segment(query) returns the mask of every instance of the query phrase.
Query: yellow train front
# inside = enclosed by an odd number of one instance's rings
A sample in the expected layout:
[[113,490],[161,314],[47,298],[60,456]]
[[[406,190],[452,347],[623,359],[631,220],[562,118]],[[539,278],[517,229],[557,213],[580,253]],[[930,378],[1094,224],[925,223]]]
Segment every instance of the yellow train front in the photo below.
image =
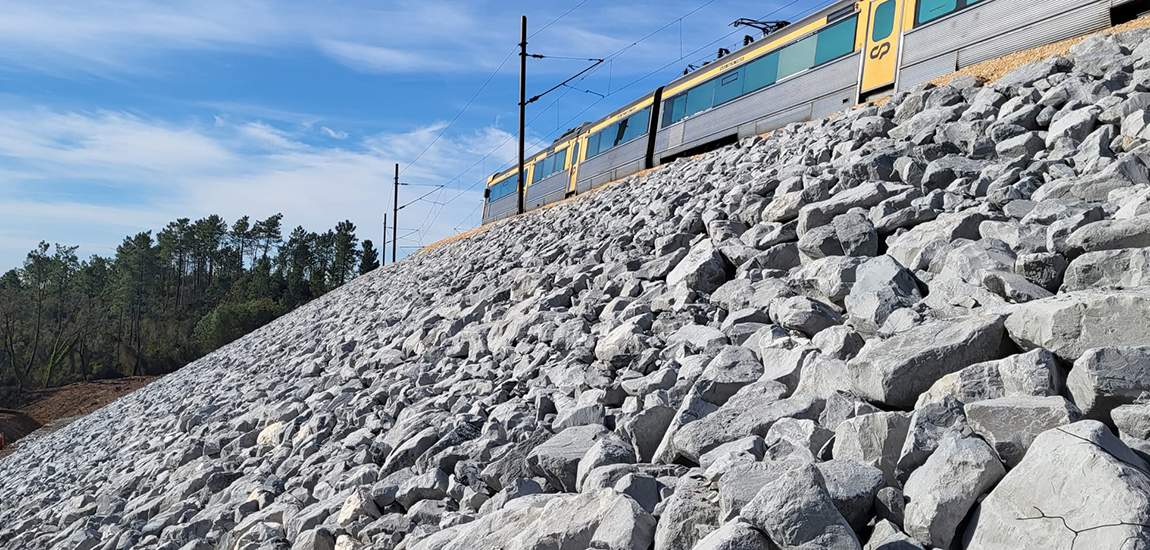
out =
[[[836,3],[647,94],[595,122],[581,126],[530,159],[525,170],[525,212],[678,158],[702,152],[794,123],[821,118],[877,96],[907,89],[975,63],[1113,26],[1146,7],[1146,0],[846,0]],[[482,220],[486,224],[518,213],[518,167],[489,177]]]

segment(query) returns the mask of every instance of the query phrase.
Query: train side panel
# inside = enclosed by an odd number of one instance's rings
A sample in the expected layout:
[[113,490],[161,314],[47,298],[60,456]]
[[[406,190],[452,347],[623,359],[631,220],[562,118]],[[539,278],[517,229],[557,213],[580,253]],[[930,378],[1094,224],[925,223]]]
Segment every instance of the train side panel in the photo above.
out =
[[[745,54],[722,66],[715,77],[701,82],[690,80],[688,86],[677,83],[668,87],[663,104],[665,115],[661,120],[654,153],[654,163],[659,164],[713,145],[767,132],[792,123],[823,117],[850,107],[856,103],[861,59],[860,49],[865,43],[865,33],[859,30],[867,22],[856,12],[834,17],[824,15],[821,21],[802,27],[812,29],[806,34],[794,36],[790,42],[776,42],[772,48],[760,50],[755,54]],[[701,105],[695,104],[695,95],[709,88],[714,89],[709,103],[706,96],[699,98]]]
[[[574,194],[583,193],[607,183],[626,177],[649,167],[653,129],[657,123],[654,119],[658,110],[655,104],[661,88],[638,100],[603,119],[590,128],[579,140],[578,163],[574,188]],[[614,124],[633,119],[645,111],[646,125],[642,129],[641,134],[636,133],[635,137],[606,150],[600,147],[596,153],[593,142],[597,139],[603,140]]]
[[959,10],[948,13],[944,12],[955,2],[943,3],[938,0],[908,0],[908,8],[904,16],[904,27],[911,30],[904,33],[898,90],[906,90],[928,81],[980,62],[1107,28],[1111,25],[1109,0],[1043,0],[1022,2],[1015,0],[981,0],[967,4],[968,0],[958,0]]
[[745,95],[720,106],[661,128],[656,138],[655,164],[659,164],[681,153],[731,136],[744,137],[765,133],[794,122],[802,122],[825,116],[852,106],[855,93],[860,55],[857,51],[844,57],[813,69],[767,88]]

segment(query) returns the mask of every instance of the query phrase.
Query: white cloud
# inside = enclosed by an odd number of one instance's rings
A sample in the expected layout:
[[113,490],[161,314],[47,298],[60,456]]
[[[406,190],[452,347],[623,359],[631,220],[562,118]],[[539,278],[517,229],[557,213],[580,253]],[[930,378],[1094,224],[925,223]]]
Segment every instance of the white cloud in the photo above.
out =
[[348,138],[348,133],[344,131],[338,131],[326,126],[321,126],[321,132],[325,135],[331,138],[339,140],[343,140]]
[[0,158],[8,157],[7,165],[37,172],[46,177],[128,179],[150,177],[158,173],[169,173],[201,168],[205,166],[226,167],[237,161],[235,155],[223,144],[207,136],[194,126],[179,126],[160,121],[148,120],[123,112],[98,111],[87,113],[34,108],[29,110],[0,111]]
[[[220,214],[230,221],[244,214],[260,218],[282,211],[287,226],[303,225],[310,230],[324,230],[347,218],[358,225],[361,237],[380,242],[380,216],[391,207],[392,180],[395,162],[405,162],[429,146],[445,125],[440,123],[401,133],[380,133],[333,148],[306,143],[303,137],[266,122],[180,125],[118,112],[56,112],[42,108],[31,111],[0,111],[0,156],[8,165],[0,191],[10,198],[0,205],[0,268],[15,266],[39,240],[85,245],[80,254],[111,254],[126,234],[159,228],[174,218]],[[475,225],[485,177],[515,157],[515,140],[507,133],[493,127],[436,140],[417,165],[404,171],[404,182],[446,184],[444,188],[402,210],[400,235],[418,227],[419,235],[401,241],[401,246],[419,246],[453,234],[455,227]],[[412,201],[433,188],[402,187],[400,204]]]
[[442,57],[383,47],[333,40],[321,40],[317,42],[318,48],[341,63],[355,70],[372,73],[400,73],[445,70],[456,67]]
[[241,125],[238,129],[241,135],[246,138],[255,146],[262,149],[276,150],[281,149],[298,149],[304,146],[300,143],[295,142],[289,133],[262,122],[252,122]]
[[[279,47],[312,47],[354,70],[369,72],[455,71],[487,72],[500,62],[518,41],[519,13],[528,14],[532,33],[568,10],[568,4],[547,1],[494,5],[463,0],[366,2],[310,2],[302,0],[94,0],[66,5],[38,0],[8,0],[0,4],[0,66],[59,75],[82,73],[110,75],[166,71],[158,61],[171,54],[192,51],[235,51],[259,55],[276,55]],[[697,7],[693,0],[641,1],[580,8],[532,40],[531,48],[543,54],[600,56],[611,53]],[[689,51],[727,32],[726,25],[738,17],[756,17],[770,11],[772,4],[743,0],[713,4],[683,20],[683,41],[676,24],[635,47],[613,69],[619,74],[648,71],[653,61],[674,59],[681,45]],[[544,63],[533,69],[538,73],[570,74],[569,66]],[[791,7],[784,16],[801,9]]]

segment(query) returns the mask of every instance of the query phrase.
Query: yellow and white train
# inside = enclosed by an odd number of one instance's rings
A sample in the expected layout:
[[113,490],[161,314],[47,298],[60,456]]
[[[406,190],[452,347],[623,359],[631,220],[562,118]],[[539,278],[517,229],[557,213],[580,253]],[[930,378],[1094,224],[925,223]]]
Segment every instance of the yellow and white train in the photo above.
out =
[[[843,0],[649,93],[597,121],[578,127],[525,162],[524,210],[529,211],[663,163],[798,122],[824,117],[877,95],[903,90],[983,61],[1109,27],[1133,16],[1145,3],[1129,0]],[[518,166],[489,177],[481,221],[486,224],[518,213]]]

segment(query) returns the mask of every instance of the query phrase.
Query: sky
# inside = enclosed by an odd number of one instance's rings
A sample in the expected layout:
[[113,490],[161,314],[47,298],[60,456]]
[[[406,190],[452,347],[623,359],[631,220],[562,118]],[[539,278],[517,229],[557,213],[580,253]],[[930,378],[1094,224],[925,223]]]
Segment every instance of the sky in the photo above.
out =
[[6,0],[0,3],[0,272],[19,266],[38,241],[79,246],[79,256],[110,255],[127,234],[160,229],[171,220],[219,214],[229,223],[246,214],[257,220],[282,212],[285,235],[298,224],[319,233],[348,218],[356,224],[359,237],[381,244],[383,213],[391,211],[394,165],[401,164],[400,212],[399,257],[438,240],[478,226],[485,177],[511,164],[516,155],[519,16],[529,17],[529,52],[552,57],[528,61],[528,96],[537,95],[589,66],[591,57],[609,59],[593,71],[527,107],[528,154],[580,122],[594,120],[680,75],[685,65],[710,59],[721,45],[732,49],[749,30],[729,27],[737,18],[795,19],[828,3],[822,0],[688,0],[487,2],[483,1],[249,0],[80,1]]

